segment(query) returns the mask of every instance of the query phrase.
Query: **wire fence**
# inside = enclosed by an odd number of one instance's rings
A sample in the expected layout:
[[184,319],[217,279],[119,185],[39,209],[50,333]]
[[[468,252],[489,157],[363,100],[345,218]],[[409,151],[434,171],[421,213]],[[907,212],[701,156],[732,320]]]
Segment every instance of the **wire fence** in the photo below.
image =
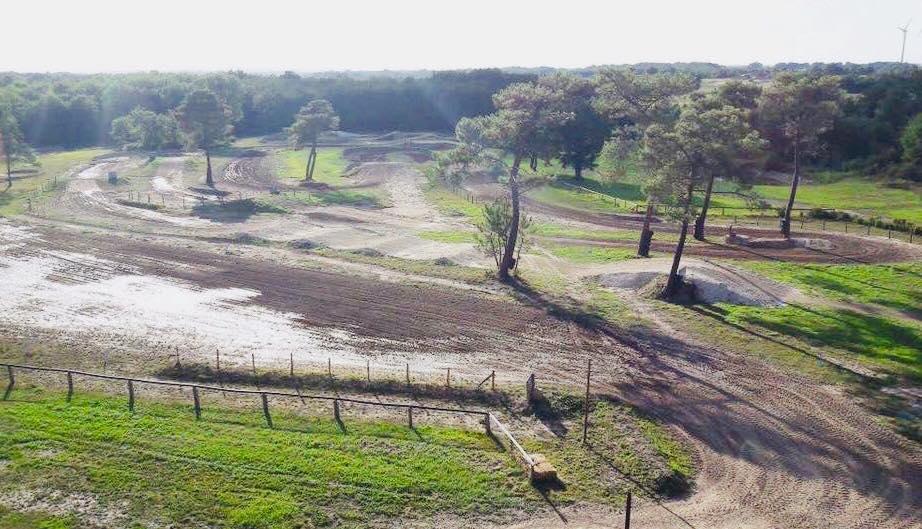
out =
[[[414,411],[438,412],[477,417],[484,427],[485,433],[505,446],[516,461],[522,464],[530,481],[534,478],[534,460],[499,419],[490,411],[458,407],[434,406],[425,404],[362,399],[349,397],[306,393],[297,388],[292,392],[264,389],[255,390],[222,385],[213,385],[167,380],[128,377],[60,368],[4,363],[0,363],[7,371],[8,384],[3,396],[3,400],[9,399],[16,384],[16,370],[65,375],[68,401],[75,395],[75,377],[122,382],[126,384],[127,404],[130,411],[134,411],[136,402],[136,390],[139,386],[146,385],[190,389],[195,419],[201,419],[202,410],[201,395],[208,392],[259,397],[265,421],[268,427],[273,427],[270,397],[296,400],[302,403],[309,401],[319,401],[331,403],[333,416],[337,423],[343,425],[342,404],[352,404],[401,410],[406,412],[408,427],[414,428]],[[491,377],[495,381],[495,371]]]

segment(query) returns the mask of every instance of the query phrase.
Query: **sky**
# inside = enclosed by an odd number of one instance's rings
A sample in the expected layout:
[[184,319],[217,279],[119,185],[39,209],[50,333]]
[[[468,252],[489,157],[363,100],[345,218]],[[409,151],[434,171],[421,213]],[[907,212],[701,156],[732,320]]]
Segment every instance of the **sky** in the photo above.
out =
[[901,37],[897,28],[912,19],[906,45],[906,62],[922,63],[922,0],[492,0],[287,0],[232,1],[178,0],[3,0],[0,16],[0,71],[41,72],[209,71],[235,69],[256,72],[355,70],[401,70],[520,66],[574,67],[642,62],[706,61],[730,65],[787,62],[866,62],[899,60]]

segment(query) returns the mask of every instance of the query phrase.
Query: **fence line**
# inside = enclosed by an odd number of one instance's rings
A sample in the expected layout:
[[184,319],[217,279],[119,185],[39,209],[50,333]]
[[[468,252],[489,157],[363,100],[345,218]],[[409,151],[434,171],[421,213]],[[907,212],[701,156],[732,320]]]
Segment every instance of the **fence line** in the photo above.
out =
[[146,384],[171,387],[188,388],[192,390],[196,419],[201,417],[199,390],[236,394],[260,396],[263,412],[269,427],[273,426],[268,400],[268,396],[298,399],[299,401],[311,400],[332,401],[334,405],[334,414],[337,421],[341,421],[339,406],[341,402],[407,410],[408,421],[411,428],[413,427],[413,409],[478,416],[482,418],[487,435],[495,438],[493,431],[494,422],[500,431],[509,441],[512,448],[510,452],[516,460],[524,464],[530,481],[533,479],[534,460],[522,447],[501,421],[489,411],[396,402],[385,402],[343,397],[302,393],[299,389],[296,393],[267,390],[254,390],[153,379],[146,379],[94,373],[69,369],[4,363],[0,363],[7,370],[9,382],[3,397],[4,400],[8,399],[16,382],[14,370],[19,370],[66,374],[68,387],[68,401],[73,396],[73,376],[77,375],[97,379],[124,382],[128,383],[129,399],[129,409],[134,410],[135,402],[134,384]]

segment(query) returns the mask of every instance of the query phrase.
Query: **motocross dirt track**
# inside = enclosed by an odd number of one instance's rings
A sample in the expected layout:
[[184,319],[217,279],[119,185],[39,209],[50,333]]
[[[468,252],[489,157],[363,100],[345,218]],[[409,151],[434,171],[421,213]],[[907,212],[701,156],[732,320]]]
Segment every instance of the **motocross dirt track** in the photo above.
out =
[[[652,316],[655,326],[627,331],[603,325],[580,325],[525,287],[515,295],[479,293],[445,284],[421,284],[396,275],[391,281],[330,266],[304,266],[293,249],[275,252],[214,241],[239,232],[241,227],[196,218],[176,210],[150,211],[121,206],[93,187],[105,168],[99,167],[61,197],[56,214],[22,223],[0,223],[0,267],[20,266],[23,271],[45,263],[52,271],[36,279],[35,289],[78,288],[86,301],[49,321],[41,316],[53,308],[40,305],[29,284],[5,307],[11,333],[62,331],[75,343],[93,339],[100,346],[137,350],[139,360],[163,362],[163,348],[200,341],[193,349],[209,359],[223,335],[229,348],[256,352],[260,361],[287,358],[289,349],[312,361],[340,354],[343,362],[357,364],[368,355],[436,371],[446,367],[473,375],[493,369],[507,382],[520,383],[528,374],[580,387],[586,358],[592,358],[597,367],[593,391],[626,401],[668,425],[694,449],[698,471],[695,492],[686,498],[661,504],[642,497],[631,526],[642,528],[922,528],[922,449],[886,428],[837,387],[822,384],[752,356],[707,347]],[[383,237],[413,238],[399,233],[452,220],[412,216],[420,177],[406,172],[407,164],[383,167],[377,153],[370,153],[366,176],[408,201],[398,201],[391,212],[332,207],[298,217],[298,223],[313,219],[319,226],[299,228],[288,220],[254,218],[246,224],[248,232],[294,239],[353,230],[355,225],[371,224],[368,241]],[[115,327],[92,335],[87,329],[121,317],[111,279],[128,281],[126,291],[139,288],[138,303],[161,290],[181,304],[187,295],[206,296],[183,316],[196,325],[220,314],[209,335],[161,335],[165,326],[132,337]],[[919,258],[917,250],[884,241],[825,235],[835,246],[825,253],[804,249],[749,252],[720,244],[692,246],[699,255],[804,261],[892,261]],[[526,521],[516,527],[612,527],[622,522],[576,508]],[[228,166],[227,185],[264,190],[275,183],[261,176],[262,157],[237,159]],[[534,212],[560,219],[618,227],[636,226],[636,221],[543,210]],[[179,166],[167,164],[158,169],[173,189],[163,189],[175,205],[189,184],[171,173]],[[68,317],[93,323],[81,328],[59,327]],[[396,149],[409,140],[402,136],[378,142]],[[638,312],[651,315],[643,300],[631,300]],[[270,335],[246,337],[235,330],[241,328]],[[140,313],[139,322],[153,314],[169,317],[170,311]]]

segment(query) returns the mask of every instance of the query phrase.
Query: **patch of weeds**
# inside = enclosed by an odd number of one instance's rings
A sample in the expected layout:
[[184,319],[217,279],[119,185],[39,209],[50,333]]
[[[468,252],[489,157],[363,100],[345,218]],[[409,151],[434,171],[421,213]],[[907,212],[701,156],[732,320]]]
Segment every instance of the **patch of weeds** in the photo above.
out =
[[164,209],[164,206],[158,204],[142,202],[126,200],[124,199],[119,199],[115,202],[124,206],[147,210],[154,211],[158,211]]
[[285,214],[289,211],[272,203],[259,198],[247,198],[247,199],[218,202],[211,201],[202,203],[193,207],[193,213],[200,217],[223,222],[241,222],[256,214],[262,213],[277,214]]
[[601,263],[614,262],[633,259],[637,258],[636,248],[606,247],[579,245],[554,245],[547,245],[547,249],[556,256],[578,263]]
[[369,257],[383,257],[386,255],[376,249],[370,248],[359,248],[361,249],[352,250],[351,253],[362,256]]
[[324,244],[313,241],[306,239],[300,239],[289,242],[289,246],[296,249],[303,250],[312,250],[321,249],[326,247]]
[[420,238],[433,241],[447,243],[476,243],[476,233],[469,231],[430,230],[417,233]]
[[79,526],[77,519],[72,516],[54,516],[46,514],[33,512],[27,513],[21,513],[12,511],[0,505],[0,529],[77,529]]

